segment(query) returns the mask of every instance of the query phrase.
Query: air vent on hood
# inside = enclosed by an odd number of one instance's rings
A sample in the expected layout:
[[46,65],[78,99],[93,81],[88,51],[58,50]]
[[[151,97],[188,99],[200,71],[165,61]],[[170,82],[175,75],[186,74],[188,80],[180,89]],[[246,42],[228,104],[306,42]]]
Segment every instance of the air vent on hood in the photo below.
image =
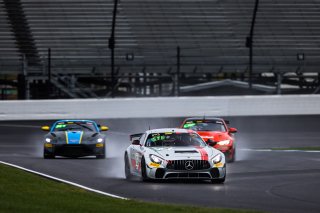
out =
[[95,133],[91,136],[94,137],[99,134],[97,133]]
[[179,151],[175,151],[175,153],[199,153],[195,150],[181,150]]

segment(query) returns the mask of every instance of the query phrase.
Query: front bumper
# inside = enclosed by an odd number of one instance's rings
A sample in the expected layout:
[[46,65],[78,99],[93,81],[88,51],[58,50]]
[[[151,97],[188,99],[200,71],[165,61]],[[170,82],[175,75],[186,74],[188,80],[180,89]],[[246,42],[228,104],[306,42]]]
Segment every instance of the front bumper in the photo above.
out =
[[236,149],[232,146],[214,146],[215,149],[217,149],[223,153],[226,157],[228,159],[233,157],[235,150]]
[[149,178],[156,179],[201,179],[206,180],[217,179],[221,179],[225,177],[226,173],[226,171],[225,166],[219,168],[215,167],[203,170],[194,170],[190,171],[186,170],[175,170],[164,168],[154,168],[147,166],[147,174]]
[[44,148],[45,155],[46,154],[48,154],[56,156],[73,157],[79,157],[95,155],[93,156],[102,155],[105,153],[105,145],[104,143],[86,144],[53,144],[45,143]]
[[221,150],[220,148],[219,151],[221,151],[225,156],[227,160],[233,159],[234,157],[235,149],[233,147],[229,147],[231,148]]
[[217,149],[222,152],[225,153],[225,152],[229,152],[234,149],[233,146],[228,146],[230,145],[226,146],[228,145],[225,146],[217,145],[212,147],[216,149]]

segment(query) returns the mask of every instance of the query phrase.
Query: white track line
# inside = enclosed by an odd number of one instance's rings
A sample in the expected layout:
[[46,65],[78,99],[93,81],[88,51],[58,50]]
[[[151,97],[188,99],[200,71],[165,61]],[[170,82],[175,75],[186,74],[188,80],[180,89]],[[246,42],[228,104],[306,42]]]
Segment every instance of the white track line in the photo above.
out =
[[280,150],[264,149],[252,149],[246,148],[244,149],[245,148],[239,150],[246,151],[250,151],[265,152],[300,152],[315,153],[320,153],[320,151],[318,150]]
[[88,191],[97,193],[103,195],[111,197],[126,200],[130,200],[127,198],[123,197],[108,193],[90,188],[73,182],[65,180],[55,177],[42,173],[32,170],[16,165],[9,163],[1,161],[0,162],[0,163],[5,165],[20,169],[37,175],[50,179],[61,182],[67,184],[84,189]]

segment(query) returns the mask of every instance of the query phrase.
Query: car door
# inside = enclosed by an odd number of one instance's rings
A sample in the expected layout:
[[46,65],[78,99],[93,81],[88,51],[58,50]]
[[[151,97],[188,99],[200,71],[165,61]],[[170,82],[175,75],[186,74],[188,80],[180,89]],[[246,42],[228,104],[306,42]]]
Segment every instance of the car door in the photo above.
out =
[[145,137],[145,134],[143,134],[140,138],[139,142],[140,141],[139,145],[134,145],[132,144],[130,148],[130,155],[132,170],[135,172],[140,173],[141,171],[141,161],[143,154],[143,149]]

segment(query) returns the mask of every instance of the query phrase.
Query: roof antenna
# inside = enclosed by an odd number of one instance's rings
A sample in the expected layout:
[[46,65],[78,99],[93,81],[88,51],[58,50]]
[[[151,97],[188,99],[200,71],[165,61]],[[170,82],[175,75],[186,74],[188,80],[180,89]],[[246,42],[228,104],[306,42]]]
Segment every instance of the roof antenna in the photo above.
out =
[[205,118],[205,113],[203,116],[203,121],[205,121],[206,117]]
[[149,124],[149,131],[151,129]]

